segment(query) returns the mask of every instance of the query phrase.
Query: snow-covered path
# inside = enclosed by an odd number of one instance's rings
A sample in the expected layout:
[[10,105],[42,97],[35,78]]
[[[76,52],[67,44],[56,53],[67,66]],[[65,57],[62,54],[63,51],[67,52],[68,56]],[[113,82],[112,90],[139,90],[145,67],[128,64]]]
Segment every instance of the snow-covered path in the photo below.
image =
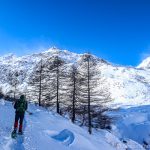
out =
[[73,124],[69,121],[56,114],[54,114],[51,112],[47,111],[43,108],[40,108],[31,104],[29,106],[29,111],[33,111],[33,115],[26,114],[24,124],[24,135],[22,136],[18,136],[16,140],[12,139],[11,138],[10,136],[14,119],[14,110],[11,103],[7,102],[0,101],[0,149],[3,150],[45,150],[49,149],[56,150],[98,150],[116,150],[111,145],[107,143],[103,137],[94,135],[89,135],[86,130],[83,129]]
[[[121,109],[115,112],[111,112],[111,116],[118,117],[118,120],[114,123],[112,131],[110,132],[106,130],[101,130],[97,131],[93,130],[93,134],[91,135],[88,134],[87,130],[80,127],[71,123],[71,122],[64,118],[43,108],[41,108],[32,104],[29,104],[29,109],[33,114],[32,116],[26,113],[24,123],[24,135],[22,136],[18,135],[17,139],[12,139],[10,135],[11,135],[12,127],[14,122],[14,118],[15,112],[11,103],[0,100],[0,150],[49,150],[47,149],[56,150],[129,150],[146,150],[141,146],[144,139],[149,145],[150,139],[150,106],[143,106],[133,107]],[[149,150],[148,146],[147,150]]]

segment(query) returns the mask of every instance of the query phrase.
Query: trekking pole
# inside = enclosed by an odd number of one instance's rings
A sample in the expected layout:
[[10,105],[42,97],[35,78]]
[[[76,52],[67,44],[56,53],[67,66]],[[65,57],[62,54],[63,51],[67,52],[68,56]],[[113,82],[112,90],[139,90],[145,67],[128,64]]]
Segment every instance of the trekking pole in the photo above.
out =
[[27,109],[26,112],[30,115],[34,114],[33,113],[28,111]]

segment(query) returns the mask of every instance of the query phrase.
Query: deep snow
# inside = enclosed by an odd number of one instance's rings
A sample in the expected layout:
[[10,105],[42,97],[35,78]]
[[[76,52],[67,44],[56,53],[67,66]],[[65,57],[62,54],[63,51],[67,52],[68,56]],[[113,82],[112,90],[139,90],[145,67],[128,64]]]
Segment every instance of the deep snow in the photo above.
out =
[[[89,135],[86,128],[82,128],[78,126],[73,124],[68,120],[52,112],[40,107],[36,106],[33,104],[29,104],[29,111],[33,112],[33,116],[26,113],[24,124],[24,136],[18,136],[16,140],[11,139],[10,133],[11,134],[14,118],[15,113],[13,108],[12,103],[0,100],[0,117],[1,115],[0,124],[0,150],[45,150],[49,149],[56,150],[101,150],[144,150],[143,145],[143,140],[149,144],[150,144],[150,105],[141,106],[133,107],[125,107],[109,113],[113,117],[117,118],[114,122],[112,126],[112,131],[102,130],[93,130],[93,134]],[[150,148],[147,145],[147,150]]]
[[[146,149],[148,149],[150,150],[150,105],[142,105],[140,106],[124,107],[120,109],[121,110],[115,112],[111,112],[111,116],[115,116],[117,119],[113,127],[113,129],[112,133],[120,139],[124,140],[125,141],[129,139],[131,139],[137,142],[142,145],[144,145]],[[145,142],[145,145],[144,144]]]
[[116,149],[106,142],[104,137],[96,135],[89,135],[86,130],[79,127],[73,124],[69,121],[65,119],[58,115],[48,111],[42,108],[40,108],[31,104],[29,106],[29,111],[33,111],[33,115],[30,115],[26,114],[24,124],[24,135],[22,136],[18,136],[16,140],[12,139],[11,138],[10,136],[14,119],[14,110],[11,103],[9,102],[5,102],[1,100],[0,103],[0,117],[1,115],[0,124],[0,149],[3,150],[45,150],[49,149],[56,150],[70,150],[68,149],[75,150],[100,150],[98,149],[105,150],[112,150]]

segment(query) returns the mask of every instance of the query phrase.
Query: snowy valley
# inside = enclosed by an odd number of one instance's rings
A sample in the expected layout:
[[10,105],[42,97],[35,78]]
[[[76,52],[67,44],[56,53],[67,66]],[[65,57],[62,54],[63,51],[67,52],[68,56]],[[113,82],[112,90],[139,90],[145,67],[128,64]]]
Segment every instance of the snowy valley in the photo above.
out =
[[[85,127],[80,127],[71,123],[71,121],[62,117],[54,112],[41,107],[35,106],[33,103],[34,98],[29,95],[27,95],[30,101],[29,107],[29,111],[33,112],[33,115],[26,114],[24,125],[24,135],[19,137],[15,140],[11,139],[10,132],[11,134],[14,118],[14,110],[11,103],[0,99],[0,149],[5,150],[46,150],[50,148],[53,150],[94,150],[139,150],[150,149],[150,77],[150,58],[148,58],[136,67],[128,67],[116,65],[106,61],[93,55],[93,59],[95,60],[98,73],[98,75],[105,79],[105,82],[100,86],[107,88],[110,93],[112,100],[109,105],[109,107],[114,109],[106,113],[114,119],[111,125],[111,129],[94,129],[92,135],[89,135]],[[70,66],[74,63],[78,65],[85,54],[78,54],[70,52],[66,50],[61,50],[56,48],[52,48],[44,52],[20,57],[15,56],[12,54],[0,57],[0,86],[1,92],[5,95],[12,96],[11,90],[13,88],[10,83],[9,73],[18,72],[18,76],[19,82],[16,95],[22,93],[27,93],[28,83],[41,59],[46,65],[46,61],[49,57],[58,56],[65,61],[65,68],[69,73]],[[96,90],[99,91],[101,87],[97,87]]]

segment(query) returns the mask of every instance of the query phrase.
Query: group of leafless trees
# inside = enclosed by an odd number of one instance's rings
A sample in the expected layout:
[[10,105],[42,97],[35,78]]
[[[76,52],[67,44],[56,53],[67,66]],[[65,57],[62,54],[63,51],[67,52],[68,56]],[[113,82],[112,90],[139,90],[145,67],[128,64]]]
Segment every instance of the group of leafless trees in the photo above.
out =
[[[104,86],[105,80],[102,76],[100,72],[97,68],[97,60],[92,55],[87,53],[82,56],[76,63],[72,62],[73,63],[68,63],[64,60],[59,57],[59,55],[53,56],[46,58],[42,58],[39,62],[35,67],[32,74],[29,78],[28,83],[28,87],[25,92],[26,96],[28,100],[32,100],[38,101],[39,106],[43,106],[46,107],[51,108],[57,112],[58,114],[63,115],[70,118],[74,124],[75,123],[88,127],[88,131],[91,135],[92,131],[92,128],[109,128],[112,120],[109,116],[107,116],[105,112],[108,110],[106,104],[111,101],[111,97],[108,89]],[[13,98],[15,99],[16,95],[17,87],[19,83],[18,79],[19,75],[17,72],[12,74],[11,73],[8,75],[9,83],[12,87]]]
[[81,125],[87,126],[90,134],[92,133],[92,128],[106,128],[110,125],[111,119],[104,112],[109,109],[104,105],[111,100],[110,94],[106,88],[102,85],[105,81],[97,70],[97,60],[93,56],[89,54],[85,54],[77,63],[68,64],[58,56],[54,56],[49,58],[45,61],[41,59],[41,61],[37,65],[35,71],[30,80],[28,84],[30,85],[27,93],[30,93],[32,98],[38,99],[39,106],[45,106],[55,108],[57,113],[67,116],[71,119],[73,123],[77,122]]

